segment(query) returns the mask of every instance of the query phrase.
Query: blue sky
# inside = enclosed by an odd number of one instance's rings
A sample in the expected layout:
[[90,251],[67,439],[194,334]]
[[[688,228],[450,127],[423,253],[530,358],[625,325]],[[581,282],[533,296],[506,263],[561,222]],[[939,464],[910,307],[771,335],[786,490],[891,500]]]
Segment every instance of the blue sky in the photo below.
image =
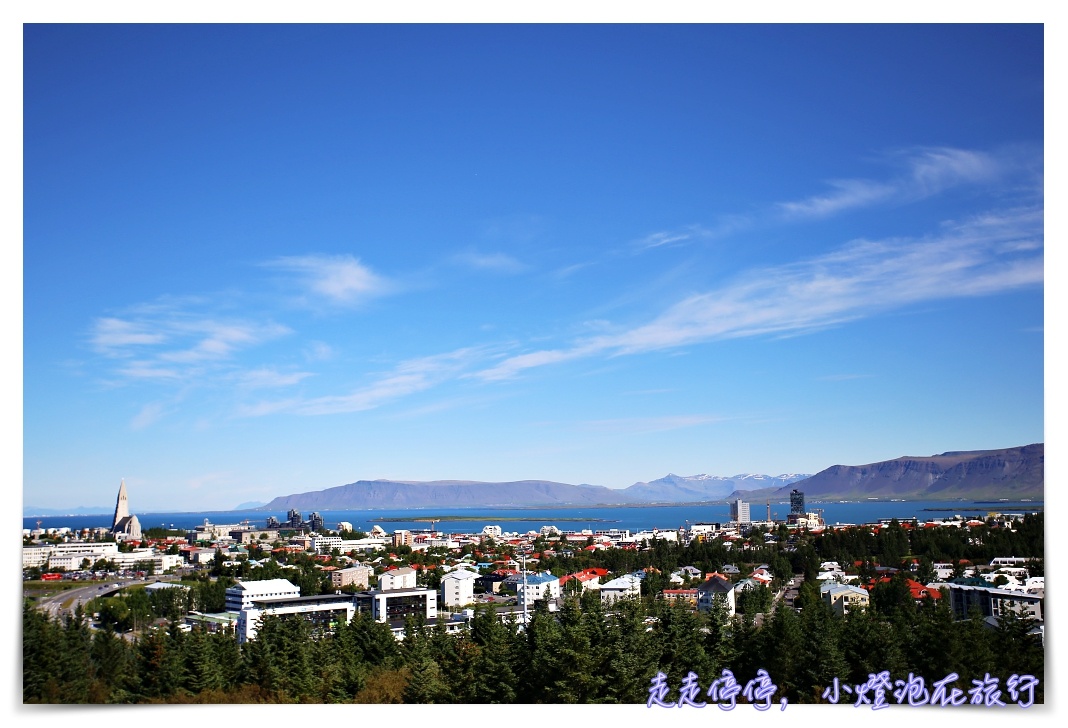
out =
[[621,487],[667,474],[787,473],[953,450],[1007,447],[1043,441],[1043,38],[1041,26],[30,26],[24,34],[24,504],[48,507],[109,504],[124,476],[134,510],[210,510],[369,478],[507,480],[533,478]]

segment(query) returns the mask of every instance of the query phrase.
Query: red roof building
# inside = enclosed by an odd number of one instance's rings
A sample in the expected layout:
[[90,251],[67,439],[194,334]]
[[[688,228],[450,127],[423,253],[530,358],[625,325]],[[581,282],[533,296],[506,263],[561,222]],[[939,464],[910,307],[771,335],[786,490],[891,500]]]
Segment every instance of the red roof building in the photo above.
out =
[[[913,597],[917,601],[921,601],[925,598],[929,597],[935,600],[940,599],[942,595],[939,590],[928,587],[910,578],[906,577],[905,581]],[[891,577],[884,576],[870,582],[864,587],[870,591],[879,583],[887,583],[891,581]]]

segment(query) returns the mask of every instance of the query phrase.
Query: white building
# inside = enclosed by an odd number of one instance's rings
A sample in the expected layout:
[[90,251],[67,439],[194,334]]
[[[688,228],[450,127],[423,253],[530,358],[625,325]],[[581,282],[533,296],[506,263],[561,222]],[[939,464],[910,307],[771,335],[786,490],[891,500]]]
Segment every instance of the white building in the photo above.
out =
[[340,549],[343,540],[338,536],[327,536],[316,534],[310,538],[310,546],[316,553],[327,554],[334,548]]
[[611,528],[613,529],[599,530],[595,532],[595,539],[617,545],[631,538],[629,529],[621,529]]
[[870,595],[867,590],[855,586],[832,583],[821,584],[821,597],[828,606],[839,615],[843,615],[858,607],[867,607],[870,603]]
[[96,553],[88,552],[84,553],[51,554],[46,561],[49,569],[58,569],[66,571],[76,571],[83,568],[86,561],[90,568],[94,562],[102,557]]
[[726,606],[728,616],[733,616],[736,611],[736,592],[733,584],[725,578],[718,576],[713,576],[698,587],[698,611],[710,611],[716,600],[721,598]]
[[46,565],[52,549],[46,545],[41,547],[24,547],[22,553],[23,568],[38,567]]
[[[120,553],[117,548],[117,544],[113,542],[103,543],[93,543],[71,543],[57,544],[47,547],[49,553],[46,560],[49,568],[71,571],[82,569],[84,561],[88,561],[90,567],[97,561],[101,559],[113,561],[118,568],[129,568],[123,559],[132,555],[127,553]],[[139,555],[137,559],[131,560],[130,564],[138,560],[151,560],[153,553],[152,549],[138,549],[133,552]],[[35,551],[32,555],[33,560],[39,560],[41,556],[41,551]],[[24,566],[27,557],[24,548]]]
[[[113,559],[117,567],[122,568],[133,568],[138,562],[147,561],[151,561],[153,565],[153,571],[156,573],[163,573],[174,568],[180,567],[183,563],[182,556],[175,554],[166,554],[155,552],[144,555],[139,555],[135,558],[129,560]],[[119,556],[126,556],[123,553]]]
[[690,525],[688,532],[688,538],[691,540],[697,538],[704,540],[709,540],[715,537],[721,529],[721,524],[717,523],[695,523]]
[[740,524],[748,523],[751,521],[750,514],[750,504],[739,499],[730,504],[730,508],[731,520]]
[[71,542],[67,543],[54,544],[48,547],[53,554],[79,553],[95,553],[100,554],[102,558],[110,558],[110,556],[118,553],[118,544],[114,542]]
[[473,589],[475,581],[480,574],[463,569],[457,569],[445,575],[441,580],[441,602],[443,606],[452,607],[458,607],[470,604],[474,601],[474,594]]
[[502,536],[502,528],[498,525],[487,525],[481,530],[483,535],[496,538]]
[[291,546],[299,548],[305,551],[312,549],[312,537],[304,534],[298,534],[289,539],[288,544]]
[[216,549],[208,548],[195,548],[187,551],[187,559],[192,564],[207,564],[211,562],[216,553]]
[[342,540],[337,546],[342,554],[347,554],[353,551],[371,552],[385,547],[390,541],[384,538],[368,538],[349,540]]
[[1034,560],[1041,561],[1041,559],[1034,559],[1023,557],[996,557],[990,562],[990,566],[994,567],[1005,566],[1025,566],[1029,561]]
[[249,607],[254,600],[283,598],[288,599],[300,597],[300,589],[285,579],[271,579],[258,581],[241,581],[226,590],[225,605],[226,611],[239,612]]
[[542,599],[557,600],[560,596],[560,579],[546,572],[526,575],[525,583],[520,580],[517,585],[518,606],[531,605],[536,601]]
[[953,572],[954,566],[952,563],[944,562],[933,563],[933,567],[938,581],[946,581],[951,578]]
[[[271,615],[297,615],[311,624],[313,637],[334,631],[343,622],[348,623],[355,614],[355,606],[350,595],[315,595],[306,597],[260,598],[252,599],[247,606],[241,609],[237,622],[237,636],[241,643],[255,638],[264,616]],[[230,590],[227,590],[228,600]]]
[[206,541],[227,540],[231,539],[230,533],[233,531],[239,531],[248,530],[240,524],[211,524],[208,519],[205,519],[204,524],[195,527],[192,531],[188,532],[187,537],[191,543],[198,541]]
[[417,587],[415,570],[409,567],[403,567],[394,570],[385,572],[379,576],[378,587],[380,591],[384,591],[402,589],[412,589]]
[[369,567],[362,565],[356,565],[351,567],[331,572],[331,578],[332,584],[335,588],[339,588],[350,585],[365,589],[369,587],[369,580],[372,572]]
[[640,597],[641,593],[641,580],[631,575],[625,575],[600,585],[600,591],[602,604],[607,606],[612,604],[619,599],[631,597]]
[[1042,606],[1043,598],[1038,595],[990,587],[970,586],[950,583],[937,586],[944,597],[949,596],[950,605],[957,619],[967,619],[972,606],[977,606],[984,617],[998,617],[1007,611],[1014,611],[1022,616],[1030,616],[1040,621],[1044,620]]
[[373,620],[392,624],[401,624],[409,614],[421,614],[428,620],[437,619],[437,591],[425,588],[402,588],[386,591],[377,590],[355,594],[355,604],[359,610],[371,613]]
[[339,532],[343,531],[350,532],[354,532],[353,526],[351,522],[342,521],[337,524],[337,529]]
[[643,541],[651,542],[655,540],[678,541],[678,532],[671,530],[665,530],[653,529],[648,531],[641,531],[636,533],[628,538],[622,539],[620,543],[633,543],[637,544]]

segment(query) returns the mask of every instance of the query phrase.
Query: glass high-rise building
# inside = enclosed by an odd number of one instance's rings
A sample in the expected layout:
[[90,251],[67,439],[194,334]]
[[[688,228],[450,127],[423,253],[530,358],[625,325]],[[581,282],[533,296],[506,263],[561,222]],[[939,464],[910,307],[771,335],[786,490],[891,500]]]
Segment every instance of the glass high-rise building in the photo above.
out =
[[791,514],[796,515],[803,515],[805,512],[805,502],[804,493],[796,489],[792,489],[790,496]]

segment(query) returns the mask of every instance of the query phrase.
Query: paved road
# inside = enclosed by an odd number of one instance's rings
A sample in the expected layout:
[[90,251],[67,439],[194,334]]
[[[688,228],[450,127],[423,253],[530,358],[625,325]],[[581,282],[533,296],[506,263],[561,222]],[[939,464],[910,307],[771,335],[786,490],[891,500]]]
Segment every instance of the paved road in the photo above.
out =
[[[99,582],[86,582],[85,586],[63,591],[53,596],[45,598],[38,602],[37,607],[53,618],[61,619],[65,613],[73,614],[78,604],[83,606],[94,597],[109,595],[124,587],[140,584],[147,584],[159,580],[170,580],[165,577],[147,577],[140,579],[134,579],[103,583]],[[65,610],[62,605],[65,601],[74,599]]]

